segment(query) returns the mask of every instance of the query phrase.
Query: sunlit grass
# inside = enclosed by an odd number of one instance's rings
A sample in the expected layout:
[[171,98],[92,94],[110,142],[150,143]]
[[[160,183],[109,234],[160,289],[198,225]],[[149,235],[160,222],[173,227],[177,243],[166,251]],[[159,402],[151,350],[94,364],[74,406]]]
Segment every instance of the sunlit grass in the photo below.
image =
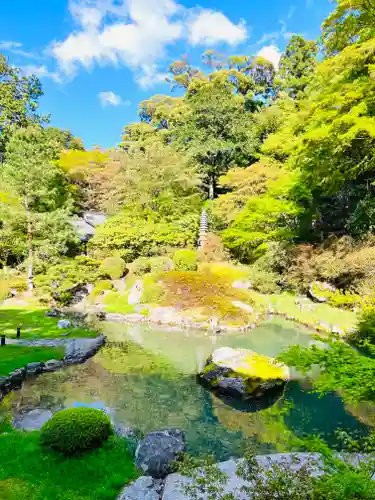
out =
[[36,362],[44,362],[53,359],[62,359],[64,355],[64,348],[29,347],[13,345],[6,345],[1,347],[0,348],[0,376],[8,375],[13,370],[24,367],[29,363]]
[[105,442],[101,448],[78,456],[67,458],[60,454],[42,448],[39,442],[39,432],[25,433],[16,431],[0,435],[0,500],[115,500],[123,486],[137,475],[131,458],[127,452],[124,441],[116,438],[112,438]]
[[21,336],[26,339],[31,338],[54,338],[59,337],[63,334],[68,337],[92,337],[97,335],[97,333],[82,327],[77,328],[59,329],[57,325],[58,319],[45,316],[47,309],[39,307],[30,306],[26,307],[5,306],[7,307],[0,307],[0,331],[8,337],[16,337],[17,326],[21,326]]

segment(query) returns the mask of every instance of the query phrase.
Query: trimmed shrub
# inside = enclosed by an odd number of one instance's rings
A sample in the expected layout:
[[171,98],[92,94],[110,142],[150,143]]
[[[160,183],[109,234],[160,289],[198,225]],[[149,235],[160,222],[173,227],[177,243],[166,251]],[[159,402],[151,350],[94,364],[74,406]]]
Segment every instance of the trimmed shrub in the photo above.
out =
[[108,291],[113,289],[113,284],[108,280],[101,280],[97,282],[94,289],[92,293],[96,296],[101,295],[104,291]]
[[196,271],[198,266],[197,265],[197,252],[193,250],[186,249],[182,249],[177,251],[174,255],[173,259],[175,270],[183,272],[192,271]]
[[103,262],[101,268],[105,274],[106,274],[113,280],[119,279],[123,277],[126,269],[126,265],[123,259],[120,257],[112,256],[114,257],[107,257]]
[[99,447],[113,432],[112,426],[109,418],[103,411],[92,408],[81,407],[63,410],[57,413],[48,421],[43,425],[40,436],[42,444],[67,455],[70,455]]
[[136,276],[142,276],[151,272],[156,273],[171,271],[174,266],[173,261],[169,257],[163,256],[158,257],[153,257],[149,258],[143,257],[137,259],[132,263],[127,265],[128,269]]
[[132,263],[127,265],[127,267],[131,272],[137,276],[141,276],[150,272],[151,272],[151,261],[149,258],[145,257],[140,257],[132,262]]

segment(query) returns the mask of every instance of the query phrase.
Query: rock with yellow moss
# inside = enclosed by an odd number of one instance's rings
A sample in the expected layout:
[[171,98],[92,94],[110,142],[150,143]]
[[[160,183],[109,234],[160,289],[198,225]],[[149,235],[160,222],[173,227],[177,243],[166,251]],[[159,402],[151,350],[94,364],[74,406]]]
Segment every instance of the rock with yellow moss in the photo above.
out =
[[286,383],[290,378],[290,373],[288,367],[272,358],[260,355],[252,351],[243,349],[234,349],[227,347],[223,347],[216,350],[208,360],[204,369],[198,376],[199,381],[210,388],[224,395],[243,399],[260,397],[266,392],[278,388]]

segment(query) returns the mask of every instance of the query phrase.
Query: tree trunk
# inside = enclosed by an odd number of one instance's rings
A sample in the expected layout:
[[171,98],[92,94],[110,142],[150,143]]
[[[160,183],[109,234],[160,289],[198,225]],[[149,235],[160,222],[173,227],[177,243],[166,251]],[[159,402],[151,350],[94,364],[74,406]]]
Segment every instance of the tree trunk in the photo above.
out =
[[209,178],[209,199],[212,200],[214,199],[215,193],[215,180],[213,175],[212,174]]
[[28,290],[32,292],[34,288],[33,275],[33,262],[34,258],[33,249],[33,236],[32,225],[29,206],[27,194],[24,197],[24,203],[26,212],[27,224],[27,237],[28,259],[28,267],[27,265],[28,270],[27,274]]

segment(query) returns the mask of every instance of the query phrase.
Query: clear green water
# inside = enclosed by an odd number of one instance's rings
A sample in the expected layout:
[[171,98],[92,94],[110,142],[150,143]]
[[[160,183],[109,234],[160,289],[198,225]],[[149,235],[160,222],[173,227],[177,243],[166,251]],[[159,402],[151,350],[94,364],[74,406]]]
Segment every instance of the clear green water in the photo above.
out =
[[273,320],[248,333],[236,334],[225,334],[215,337],[199,332],[152,327],[141,325],[131,326],[107,323],[103,327],[110,343],[84,365],[76,366],[51,374],[46,374],[24,385],[23,389],[9,397],[14,414],[36,408],[46,408],[56,411],[61,408],[80,405],[88,405],[105,409],[110,412],[116,422],[139,428],[144,432],[170,427],[179,427],[186,432],[189,449],[194,454],[213,454],[219,459],[240,455],[246,440],[250,440],[256,453],[290,450],[290,446],[284,439],[290,436],[311,433],[320,434],[332,444],[336,441],[335,433],[338,428],[366,433],[367,427],[345,410],[340,398],[333,394],[321,398],[295,382],[290,383],[272,406],[261,410],[258,405],[237,407],[219,399],[196,383],[195,374],[212,350],[220,346],[227,346],[248,348],[265,355],[275,356],[286,346],[296,344],[307,346],[313,341],[310,332],[286,321]]

